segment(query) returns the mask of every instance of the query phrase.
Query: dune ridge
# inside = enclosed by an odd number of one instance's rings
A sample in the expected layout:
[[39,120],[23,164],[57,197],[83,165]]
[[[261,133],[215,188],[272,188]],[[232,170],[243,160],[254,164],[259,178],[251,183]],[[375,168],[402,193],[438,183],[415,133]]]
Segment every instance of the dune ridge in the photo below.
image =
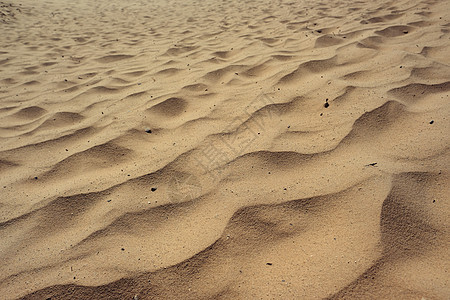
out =
[[448,1],[421,0],[379,1],[206,1],[39,1],[24,0],[19,2],[0,1],[0,238],[0,298],[17,299],[447,299],[449,295],[449,208],[450,108],[450,5]]

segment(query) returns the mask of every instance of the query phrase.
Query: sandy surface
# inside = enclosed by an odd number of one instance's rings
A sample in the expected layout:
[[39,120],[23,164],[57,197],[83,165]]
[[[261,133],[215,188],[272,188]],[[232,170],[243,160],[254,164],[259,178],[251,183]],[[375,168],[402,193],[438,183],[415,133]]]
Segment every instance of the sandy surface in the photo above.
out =
[[217,0],[121,1],[26,0],[0,3],[0,299],[56,299],[425,299],[450,299],[449,275],[450,245],[449,221],[450,67],[450,1],[221,1]]

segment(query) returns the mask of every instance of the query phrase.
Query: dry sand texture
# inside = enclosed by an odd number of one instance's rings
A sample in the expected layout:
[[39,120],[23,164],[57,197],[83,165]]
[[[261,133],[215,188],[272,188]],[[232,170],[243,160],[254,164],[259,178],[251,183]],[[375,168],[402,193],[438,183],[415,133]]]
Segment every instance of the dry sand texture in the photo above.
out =
[[26,0],[0,3],[0,299],[177,299],[449,299],[449,179],[450,1],[415,0],[381,1],[221,1],[217,0],[121,1]]

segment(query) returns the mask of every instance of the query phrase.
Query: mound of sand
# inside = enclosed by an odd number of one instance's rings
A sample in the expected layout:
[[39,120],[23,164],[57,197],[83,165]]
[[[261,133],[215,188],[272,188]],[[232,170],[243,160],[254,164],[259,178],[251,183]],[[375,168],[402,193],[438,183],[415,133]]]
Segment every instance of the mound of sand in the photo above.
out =
[[450,2],[429,0],[369,1],[286,1],[253,0],[244,2],[227,0],[110,1],[24,0],[19,3],[0,2],[0,267],[1,299],[272,299],[449,299],[449,178]]

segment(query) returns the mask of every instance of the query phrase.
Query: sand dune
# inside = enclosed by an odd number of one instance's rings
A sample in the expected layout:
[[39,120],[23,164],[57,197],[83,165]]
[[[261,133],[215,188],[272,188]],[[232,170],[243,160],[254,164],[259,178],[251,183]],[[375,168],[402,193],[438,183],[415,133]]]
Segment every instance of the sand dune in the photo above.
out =
[[0,290],[2,299],[449,299],[449,181],[450,2],[429,0],[369,1],[194,1],[38,1],[0,1],[0,262]]

